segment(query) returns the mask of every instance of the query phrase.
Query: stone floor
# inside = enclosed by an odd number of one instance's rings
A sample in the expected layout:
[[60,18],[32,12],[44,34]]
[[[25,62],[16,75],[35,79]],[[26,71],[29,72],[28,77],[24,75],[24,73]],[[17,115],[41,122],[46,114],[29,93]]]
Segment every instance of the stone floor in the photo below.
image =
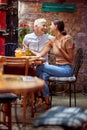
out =
[[[12,106],[12,113],[13,123],[12,130],[36,130],[36,128],[33,128],[32,125],[33,121],[37,118],[44,112],[46,112],[41,110],[37,112],[36,111],[34,118],[31,118],[30,113],[30,107],[27,108],[27,119],[26,126],[23,126],[22,123],[22,112],[23,106],[22,108],[19,104],[17,107],[17,108],[18,126],[16,123],[14,110],[14,106]],[[68,106],[69,104],[69,98],[68,94],[62,93],[64,94],[58,94],[57,96],[53,96],[52,105],[53,106]],[[85,95],[82,93],[77,93],[77,107],[79,107],[87,109],[87,96],[85,93]],[[44,129],[49,130],[63,130],[63,128],[58,127],[54,126],[56,127],[46,127],[42,128],[42,127],[37,130],[44,130],[42,129],[46,130]],[[73,100],[73,96],[72,99],[72,106],[74,106]],[[0,130],[2,130],[2,128],[5,128],[1,126],[0,125]]]

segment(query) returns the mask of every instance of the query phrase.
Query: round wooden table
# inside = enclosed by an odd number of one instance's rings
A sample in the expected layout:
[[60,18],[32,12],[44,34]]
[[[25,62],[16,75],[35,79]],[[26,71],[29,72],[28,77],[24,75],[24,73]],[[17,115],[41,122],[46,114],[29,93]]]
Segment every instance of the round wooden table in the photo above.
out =
[[24,97],[23,100],[23,124],[27,123],[26,122],[26,111],[27,107],[26,103],[27,105],[27,99],[26,101],[27,97],[27,95],[28,93],[31,97],[31,116],[34,117],[34,97],[35,93],[43,89],[44,87],[44,81],[36,77],[29,76],[13,75],[5,75],[5,73],[2,77],[1,79],[0,77],[0,93],[6,93],[11,92],[17,94],[18,94],[22,93]]

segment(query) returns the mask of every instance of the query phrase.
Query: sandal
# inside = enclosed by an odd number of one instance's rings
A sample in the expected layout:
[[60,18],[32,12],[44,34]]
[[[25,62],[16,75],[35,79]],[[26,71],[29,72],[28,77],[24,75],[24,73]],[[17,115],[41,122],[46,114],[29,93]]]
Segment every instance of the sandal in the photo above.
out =
[[45,110],[49,110],[47,109],[51,108],[51,103],[47,104],[45,101],[44,105],[43,103],[41,107]]
[[39,112],[44,110],[42,106],[43,106],[44,102],[37,104],[35,104],[34,109],[35,112]]
[[39,104],[35,104],[34,108],[35,112],[41,112],[39,111],[49,110],[47,109],[51,108],[51,104],[48,104],[44,102],[43,102]]
[[42,104],[43,100],[42,96],[38,96],[37,98],[36,96],[36,100],[35,104]]

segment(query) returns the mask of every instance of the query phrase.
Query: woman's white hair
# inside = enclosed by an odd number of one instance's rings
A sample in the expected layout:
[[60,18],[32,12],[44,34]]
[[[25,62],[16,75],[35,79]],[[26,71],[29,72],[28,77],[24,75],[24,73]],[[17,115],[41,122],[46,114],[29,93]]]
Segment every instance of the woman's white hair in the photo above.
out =
[[34,23],[34,26],[37,26],[43,24],[41,23],[46,23],[47,22],[45,18],[38,18],[40,19],[36,19]]

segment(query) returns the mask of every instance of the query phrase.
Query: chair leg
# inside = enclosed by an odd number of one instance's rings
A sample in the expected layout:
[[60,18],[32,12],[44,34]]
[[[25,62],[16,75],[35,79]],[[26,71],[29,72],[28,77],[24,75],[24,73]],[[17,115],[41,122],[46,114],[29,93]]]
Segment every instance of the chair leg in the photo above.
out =
[[6,103],[4,104],[3,105],[3,121],[6,125],[6,119],[8,108],[8,104]]
[[11,103],[8,103],[8,114],[7,112],[8,116],[8,126],[9,130],[12,130],[12,124],[11,111]]
[[26,123],[26,116],[27,104],[27,94],[22,95],[24,96],[23,103],[23,125],[27,124]]
[[49,81],[48,85],[49,83],[49,85],[50,97],[51,101],[50,99],[51,105],[52,107],[52,93],[51,82]]
[[50,93],[50,101],[52,107],[52,93]]
[[[11,112],[11,103],[10,102],[5,104],[4,103],[3,110],[4,110],[3,117],[3,121],[6,125],[7,124],[9,130],[12,130],[12,125]],[[6,121],[6,116],[8,119],[8,121]]]
[[74,82],[74,104],[76,108],[76,87]]
[[69,83],[69,107],[71,107],[71,83]]

